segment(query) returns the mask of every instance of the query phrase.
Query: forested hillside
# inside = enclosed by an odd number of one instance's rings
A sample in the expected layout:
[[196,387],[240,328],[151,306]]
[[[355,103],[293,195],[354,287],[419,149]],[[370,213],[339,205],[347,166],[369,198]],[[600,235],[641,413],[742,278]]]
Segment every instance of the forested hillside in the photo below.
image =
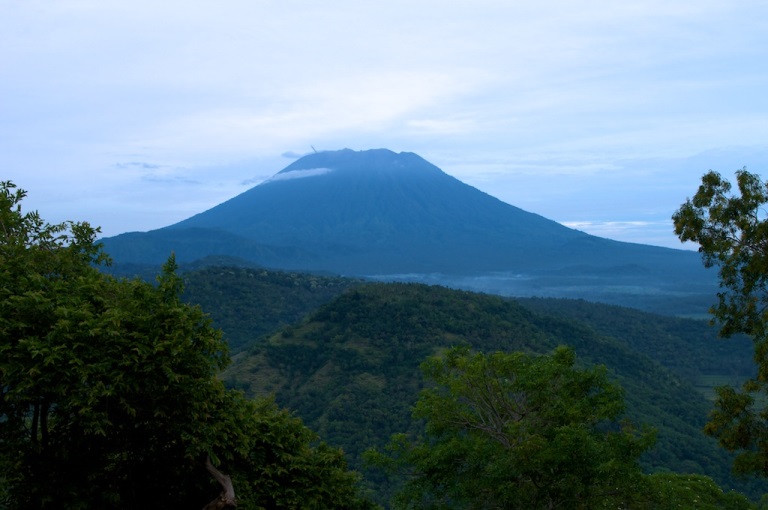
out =
[[581,323],[600,334],[618,338],[631,348],[652,358],[698,388],[709,398],[713,395],[712,387],[723,384],[737,384],[755,372],[752,341],[744,335],[726,339],[720,337],[717,330],[708,321],[656,315],[629,308],[593,303],[582,300],[533,298],[517,300],[521,305],[543,315],[563,318]]
[[230,350],[234,353],[246,348],[261,336],[273,332],[277,329],[295,324],[321,305],[329,301],[349,287],[361,284],[359,280],[338,277],[313,275],[304,273],[280,272],[253,268],[231,267],[207,267],[186,274],[185,300],[199,305],[214,316],[217,326],[225,331]]
[[344,452],[326,445],[292,413],[278,407],[271,399],[250,399],[224,385],[219,373],[229,362],[226,343],[201,308],[181,301],[182,283],[174,257],[170,257],[152,284],[139,279],[116,279],[99,271],[109,260],[95,239],[98,231],[85,222],[46,223],[36,212],[22,212],[21,204],[27,193],[5,180],[0,183],[0,509],[91,509],[230,508],[236,501],[238,508],[332,508],[371,509],[376,506],[360,492],[359,475],[348,470]]
[[[666,318],[625,309],[581,302],[539,300],[525,301],[523,305],[500,297],[414,284],[357,284],[295,324],[258,339],[266,327],[253,325],[254,334],[249,349],[235,357],[235,365],[225,374],[229,383],[254,395],[275,395],[277,402],[294,410],[324,439],[345,449],[355,466],[360,466],[360,453],[368,447],[383,445],[392,433],[411,429],[410,408],[423,384],[418,367],[425,358],[447,347],[465,344],[482,351],[515,350],[545,354],[561,343],[573,346],[582,363],[603,363],[625,389],[630,419],[659,429],[658,446],[643,458],[647,469],[665,469],[710,475],[722,484],[755,493],[747,485],[734,482],[729,474],[729,457],[701,432],[710,404],[693,384],[721,361],[724,374],[745,378],[749,365],[743,344],[730,349],[713,335],[704,322]],[[245,320],[240,326],[238,346],[246,346],[243,334],[249,327]],[[212,301],[207,307],[216,321],[220,311]],[[190,289],[195,287],[196,273],[186,275]],[[625,335],[620,326],[625,314],[628,327]],[[313,277],[318,284],[329,281]]]

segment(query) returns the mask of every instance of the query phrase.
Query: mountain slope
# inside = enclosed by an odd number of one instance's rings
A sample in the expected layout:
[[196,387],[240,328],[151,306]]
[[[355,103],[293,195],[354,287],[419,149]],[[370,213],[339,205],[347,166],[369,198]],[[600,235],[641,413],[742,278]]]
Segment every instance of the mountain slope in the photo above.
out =
[[[241,256],[267,261],[282,267],[322,269],[351,274],[372,274],[406,272],[434,272],[474,274],[491,270],[530,269],[584,265],[620,265],[662,258],[669,261],[680,260],[684,265],[693,258],[688,252],[615,242],[591,236],[505,203],[457,180],[416,155],[380,149],[358,152],[347,150],[317,153],[301,158],[267,181],[213,208],[173,225],[142,236],[136,232],[130,235],[132,242],[143,239],[145,247],[163,241],[163,249],[178,246],[177,256],[182,261],[198,256],[194,251]],[[105,241],[115,258],[127,260],[139,256],[118,245],[119,236]]]
[[376,150],[361,152],[346,150],[313,154],[300,159],[268,181],[212,209],[169,227],[174,230],[196,227],[224,231],[274,246],[301,246],[322,256],[316,262],[321,268],[355,273],[465,271],[471,260],[471,271],[508,268],[511,263],[529,259],[528,252],[532,249],[546,252],[587,236],[539,216],[506,204],[449,176],[415,154]]
[[[270,268],[327,272],[387,279],[410,279],[502,294],[592,298],[620,304],[648,303],[648,297],[666,300],[655,309],[666,309],[668,298],[714,295],[714,275],[705,273],[696,253],[602,239],[571,229],[536,214],[516,208],[455,179],[415,154],[379,149],[359,152],[348,150],[315,153],[299,159],[268,180],[219,205],[169,227],[145,233],[131,233],[102,240],[117,263],[162,263],[172,250],[181,263],[214,255],[238,257]],[[710,303],[696,297],[696,309],[703,312]]]
[[[701,432],[710,405],[692,384],[617,337],[607,335],[586,324],[549,315],[540,315],[511,301],[492,296],[413,284],[373,284],[354,288],[325,305],[300,324],[273,335],[240,354],[226,376],[232,385],[258,395],[274,394],[279,403],[294,410],[327,441],[343,447],[357,463],[361,451],[370,446],[381,446],[391,434],[411,428],[410,408],[424,383],[417,365],[427,357],[455,344],[468,344],[481,351],[511,350],[546,353],[559,344],[573,345],[582,363],[605,363],[625,389],[629,414],[634,421],[660,428],[658,447],[645,458],[649,468],[704,473],[729,486],[729,457]],[[687,347],[669,334],[665,340]]]
[[216,326],[224,331],[227,343],[232,353],[249,348],[263,336],[272,333],[280,328],[293,325],[313,311],[351,287],[363,284],[358,280],[339,277],[321,276],[299,273],[271,271],[255,268],[209,266],[184,273],[185,288],[183,296],[185,301],[199,306],[213,317]]

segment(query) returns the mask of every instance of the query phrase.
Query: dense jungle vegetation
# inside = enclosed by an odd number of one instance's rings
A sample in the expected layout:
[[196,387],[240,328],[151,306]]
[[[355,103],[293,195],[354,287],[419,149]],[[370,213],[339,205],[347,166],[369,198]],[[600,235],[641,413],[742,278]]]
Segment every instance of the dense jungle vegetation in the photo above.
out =
[[[550,310],[547,316],[505,298],[416,284],[369,284],[352,288],[307,317],[303,322],[269,336],[239,355],[224,377],[234,386],[254,395],[274,394],[279,403],[297,411],[308,424],[330,442],[342,446],[356,466],[361,467],[360,454],[371,446],[383,446],[391,434],[407,430],[416,433],[419,424],[411,423],[410,410],[424,384],[418,365],[426,358],[454,345],[468,345],[481,352],[514,351],[543,354],[564,343],[573,347],[583,365],[604,364],[626,391],[628,415],[637,424],[648,424],[658,429],[658,446],[644,455],[642,462],[649,469],[667,469],[680,472],[708,474],[723,484],[739,483],[730,476],[730,457],[701,433],[710,405],[702,392],[683,376],[665,367],[659,360],[631,348],[627,341],[601,330],[598,322],[592,324],[559,317],[554,312],[563,302],[556,300],[535,303],[540,308],[547,304]],[[612,321],[625,312],[648,336],[661,335],[651,342],[667,343],[667,348],[656,352],[651,344],[647,351],[664,356],[676,346],[682,354],[695,342],[704,353],[682,362],[688,373],[712,367],[712,360],[721,354],[722,343],[710,330],[708,340],[694,337],[703,327],[693,328],[690,336],[680,335],[678,319],[669,319],[627,309],[582,303],[584,307],[596,306]],[[733,360],[722,374],[740,381],[751,373],[748,346],[735,344]]]
[[109,261],[94,239],[98,231],[86,223],[47,224],[36,212],[23,212],[20,205],[26,193],[5,181],[0,186],[0,507],[9,509],[172,508],[200,507],[223,508],[236,497],[239,508],[374,508],[373,503],[359,489],[359,475],[349,470],[343,452],[322,442],[300,420],[268,399],[247,399],[242,393],[226,388],[217,374],[229,363],[225,340],[200,308],[181,301],[182,282],[173,257],[165,264],[154,285],[141,280],[115,279],[97,269]]
[[[209,504],[207,508],[224,508],[234,488],[239,508],[479,508],[502,507],[538,508],[754,508],[766,485],[758,479],[731,476],[732,455],[717,446],[717,431],[703,434],[713,397],[722,410],[728,391],[711,389],[714,379],[737,385],[756,377],[751,342],[742,336],[725,342],[703,323],[579,301],[544,299],[517,300],[420,284],[380,283],[235,266],[200,267],[180,274],[172,256],[153,282],[109,276],[101,269],[109,260],[95,241],[98,230],[84,223],[49,224],[20,208],[25,192],[3,182],[0,209],[0,505],[9,508],[160,508]],[[235,356],[230,365],[227,343]]]

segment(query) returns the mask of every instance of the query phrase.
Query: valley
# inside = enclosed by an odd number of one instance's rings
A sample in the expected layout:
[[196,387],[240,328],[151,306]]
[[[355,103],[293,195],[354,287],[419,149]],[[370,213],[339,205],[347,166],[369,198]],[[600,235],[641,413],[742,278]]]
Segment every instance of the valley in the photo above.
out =
[[427,359],[457,345],[481,352],[516,351],[545,356],[561,345],[572,347],[582,366],[605,365],[611,378],[624,389],[627,419],[638,426],[657,430],[657,445],[641,458],[646,472],[698,473],[754,497],[766,491],[764,482],[735,478],[730,471],[732,457],[701,432],[712,406],[715,385],[740,383],[755,374],[751,342],[742,337],[722,341],[706,321],[717,292],[716,273],[703,267],[698,253],[608,240],[586,234],[500,201],[449,176],[415,154],[380,150],[330,151],[306,155],[266,181],[220,205],[162,229],[125,234],[101,240],[114,260],[110,273],[148,278],[171,252],[184,267],[185,299],[209,313],[230,347],[234,363],[222,374],[227,384],[251,397],[274,398],[278,405],[294,412],[325,442],[342,448],[381,504],[399,487],[366,466],[362,455],[368,448],[382,448],[394,433],[418,434],[410,412],[425,384],[418,366]]
[[[607,365],[610,374],[625,390],[628,417],[635,423],[658,428],[658,443],[642,460],[648,471],[665,470],[709,475],[722,485],[755,495],[763,484],[735,479],[730,474],[730,457],[701,432],[710,408],[711,383],[743,380],[754,372],[751,343],[746,339],[722,340],[705,321],[662,316],[623,307],[579,300],[539,298],[515,299],[421,284],[379,283],[250,268],[207,267],[185,273],[186,299],[207,309],[234,349],[234,364],[223,374],[228,384],[253,396],[273,396],[279,404],[297,413],[324,441],[343,448],[355,468],[363,470],[376,493],[389,494],[393,489],[377,473],[366,471],[361,455],[369,447],[382,447],[394,432],[414,431],[409,412],[424,384],[418,365],[428,357],[454,345],[467,345],[482,352],[521,351],[546,354],[559,345],[570,345],[583,363]],[[272,313],[279,310],[293,310],[287,317]]]

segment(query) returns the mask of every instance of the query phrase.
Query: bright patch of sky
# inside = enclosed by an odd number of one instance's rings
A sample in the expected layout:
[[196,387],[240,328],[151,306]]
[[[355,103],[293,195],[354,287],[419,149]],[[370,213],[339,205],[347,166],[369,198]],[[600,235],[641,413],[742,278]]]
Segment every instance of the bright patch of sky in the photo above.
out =
[[701,175],[711,168],[728,175],[745,166],[758,173],[768,168],[768,3],[758,0],[736,2],[675,0],[637,2],[544,0],[533,3],[501,0],[439,1],[265,0],[178,1],[0,0],[0,165],[4,176],[29,191],[28,205],[50,221],[85,220],[101,226],[105,235],[164,227],[209,208],[275,175],[299,155],[317,150],[385,148],[416,153],[465,182],[514,205],[591,233],[620,240],[678,247],[669,217],[696,190]]

